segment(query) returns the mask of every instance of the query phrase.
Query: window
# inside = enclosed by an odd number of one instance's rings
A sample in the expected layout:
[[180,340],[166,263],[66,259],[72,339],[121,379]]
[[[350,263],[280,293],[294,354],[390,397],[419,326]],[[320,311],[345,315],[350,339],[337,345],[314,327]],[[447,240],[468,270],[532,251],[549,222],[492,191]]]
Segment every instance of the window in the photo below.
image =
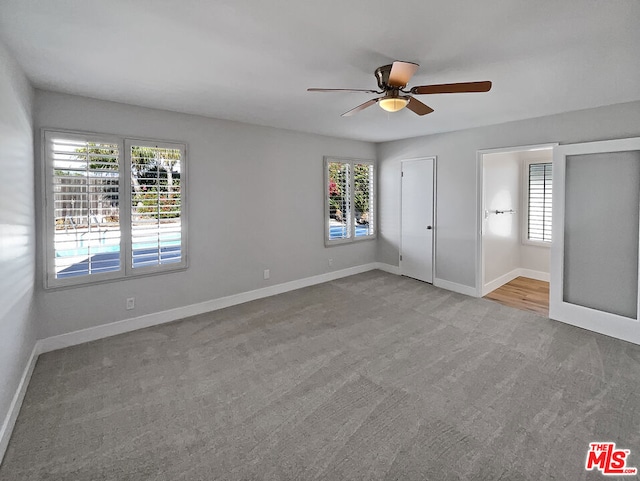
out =
[[46,287],[74,285],[164,271],[186,267],[186,224],[184,205],[185,145],[133,140],[104,135],[45,131],[44,136],[47,208],[45,217],[47,237],[46,250]]
[[527,190],[527,211],[526,240],[535,243],[551,243],[552,239],[552,163],[528,163]]
[[375,234],[375,169],[372,161],[325,158],[325,244],[330,245],[334,244],[374,238]]

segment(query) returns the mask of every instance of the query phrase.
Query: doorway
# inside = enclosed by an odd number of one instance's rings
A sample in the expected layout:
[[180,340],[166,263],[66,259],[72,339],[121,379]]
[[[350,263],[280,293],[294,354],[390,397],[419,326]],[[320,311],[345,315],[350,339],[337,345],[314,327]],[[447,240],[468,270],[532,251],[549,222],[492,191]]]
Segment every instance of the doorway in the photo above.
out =
[[541,282],[545,283],[547,288],[550,277],[550,256],[552,215],[552,165],[554,144],[537,145],[485,150],[478,152],[478,222],[476,284],[478,298],[495,291],[494,300],[509,299],[505,304],[524,307],[533,299],[543,304],[542,311],[548,310],[548,293],[540,300]]
[[494,290],[484,297],[507,306],[513,307],[522,310],[536,313],[549,318],[549,282],[537,280],[526,277],[518,277],[511,281]]
[[429,283],[433,283],[434,274],[435,226],[435,177],[436,157],[419,159],[405,160],[401,162],[401,225],[400,274]]

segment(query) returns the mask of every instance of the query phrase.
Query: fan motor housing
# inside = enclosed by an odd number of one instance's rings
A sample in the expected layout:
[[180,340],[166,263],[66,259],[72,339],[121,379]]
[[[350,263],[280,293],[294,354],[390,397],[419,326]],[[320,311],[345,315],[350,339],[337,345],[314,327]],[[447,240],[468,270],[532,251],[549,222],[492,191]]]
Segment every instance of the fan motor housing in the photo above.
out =
[[375,77],[376,77],[379,88],[385,91],[389,90],[390,88],[388,84],[389,77],[393,64],[388,64],[390,65],[385,65],[377,68],[375,72]]

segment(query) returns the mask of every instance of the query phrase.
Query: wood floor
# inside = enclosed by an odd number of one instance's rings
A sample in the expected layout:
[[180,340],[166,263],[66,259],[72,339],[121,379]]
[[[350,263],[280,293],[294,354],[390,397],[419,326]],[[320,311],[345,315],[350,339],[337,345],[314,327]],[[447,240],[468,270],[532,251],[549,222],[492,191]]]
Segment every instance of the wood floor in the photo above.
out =
[[505,305],[516,308],[541,314],[548,318],[549,310],[549,283],[524,277],[517,277],[517,278],[486,295],[485,298],[490,299]]

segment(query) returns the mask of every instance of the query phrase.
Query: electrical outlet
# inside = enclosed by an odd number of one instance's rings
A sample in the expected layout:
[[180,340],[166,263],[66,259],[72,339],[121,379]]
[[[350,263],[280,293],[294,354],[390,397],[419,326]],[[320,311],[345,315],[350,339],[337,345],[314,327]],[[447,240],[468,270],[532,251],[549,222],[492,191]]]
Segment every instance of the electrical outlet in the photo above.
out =
[[135,298],[133,297],[126,299],[126,309],[129,310],[133,310],[135,307]]
[[265,269],[264,272],[264,280],[268,280],[270,277],[270,271],[269,269]]
[[332,267],[333,265],[333,258],[329,258],[328,261],[328,267]]

